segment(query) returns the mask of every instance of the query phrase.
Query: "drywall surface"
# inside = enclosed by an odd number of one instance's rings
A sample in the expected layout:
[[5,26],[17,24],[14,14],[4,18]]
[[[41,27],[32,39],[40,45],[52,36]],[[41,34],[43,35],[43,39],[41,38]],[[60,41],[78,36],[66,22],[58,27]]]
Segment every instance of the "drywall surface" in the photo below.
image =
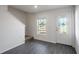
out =
[[17,18],[11,14],[8,10],[8,6],[0,6],[0,53],[2,53],[8,50],[20,45],[24,43],[25,37],[25,24],[24,24]]
[[28,28],[28,13],[22,11],[14,8],[10,6],[8,6],[8,11],[16,18],[20,20],[18,21],[21,21],[25,26],[25,33],[27,36]]
[[76,6],[75,13],[75,32],[76,36],[75,45],[76,51],[79,55],[79,6]]

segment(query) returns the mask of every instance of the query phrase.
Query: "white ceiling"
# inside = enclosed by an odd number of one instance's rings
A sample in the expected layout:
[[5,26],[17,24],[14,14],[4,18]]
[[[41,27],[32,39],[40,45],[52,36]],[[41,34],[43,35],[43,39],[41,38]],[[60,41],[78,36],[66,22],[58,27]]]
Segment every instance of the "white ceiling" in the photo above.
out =
[[27,12],[33,13],[38,12],[49,10],[58,8],[69,7],[69,5],[38,5],[38,9],[37,7],[35,10],[34,5],[12,5],[12,7],[13,7],[20,10]]

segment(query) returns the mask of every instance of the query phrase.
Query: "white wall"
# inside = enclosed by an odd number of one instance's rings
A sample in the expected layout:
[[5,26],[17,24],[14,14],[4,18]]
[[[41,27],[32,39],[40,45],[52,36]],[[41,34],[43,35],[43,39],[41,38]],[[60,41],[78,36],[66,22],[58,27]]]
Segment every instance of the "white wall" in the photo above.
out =
[[[33,36],[37,39],[46,41],[56,43],[56,21],[58,16],[63,16],[63,15],[68,17],[68,23],[69,21],[68,26],[68,36],[67,34],[68,40],[67,38],[66,42],[64,41],[62,41],[66,44],[70,45],[74,47],[74,41],[75,37],[74,32],[75,34],[74,29],[74,8],[72,7],[65,7],[67,8],[63,8],[52,10],[47,11],[34,14],[29,14],[28,18],[29,16],[29,22],[28,20],[29,24],[29,27],[28,25],[29,31],[29,33],[28,34]],[[47,17],[47,22],[48,20],[47,27],[47,35],[37,35],[37,32],[36,21],[38,17]],[[66,38],[62,39],[64,40]]]
[[25,25],[26,29],[25,28],[26,32],[25,30],[26,34],[25,32],[26,35],[28,31],[28,13],[22,11],[18,9],[16,9],[10,6],[8,6],[8,11],[16,18],[20,20],[18,21],[20,21]]
[[3,52],[13,48],[24,43],[25,37],[24,38],[25,34],[25,24],[24,24],[17,18],[8,11],[8,7],[6,6],[0,6],[0,53],[4,53]]
[[75,44],[76,52],[79,53],[79,6],[76,6],[75,13],[75,31],[76,37]]

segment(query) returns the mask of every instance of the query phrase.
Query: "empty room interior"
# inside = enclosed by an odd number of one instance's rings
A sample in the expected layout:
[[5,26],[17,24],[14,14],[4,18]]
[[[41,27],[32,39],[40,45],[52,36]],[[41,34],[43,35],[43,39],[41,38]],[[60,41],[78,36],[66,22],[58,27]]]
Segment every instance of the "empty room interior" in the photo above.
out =
[[77,5],[0,5],[0,54],[79,54],[79,6]]

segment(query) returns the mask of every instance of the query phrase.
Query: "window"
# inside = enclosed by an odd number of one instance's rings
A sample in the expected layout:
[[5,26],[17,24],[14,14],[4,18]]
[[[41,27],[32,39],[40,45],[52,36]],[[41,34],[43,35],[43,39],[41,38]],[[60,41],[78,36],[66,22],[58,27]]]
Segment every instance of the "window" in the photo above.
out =
[[58,25],[57,25],[58,27],[58,31],[61,33],[67,33],[67,18],[65,17],[60,17],[58,20]]
[[37,21],[37,34],[46,34],[47,30],[46,29],[47,19],[45,18],[38,18]]

